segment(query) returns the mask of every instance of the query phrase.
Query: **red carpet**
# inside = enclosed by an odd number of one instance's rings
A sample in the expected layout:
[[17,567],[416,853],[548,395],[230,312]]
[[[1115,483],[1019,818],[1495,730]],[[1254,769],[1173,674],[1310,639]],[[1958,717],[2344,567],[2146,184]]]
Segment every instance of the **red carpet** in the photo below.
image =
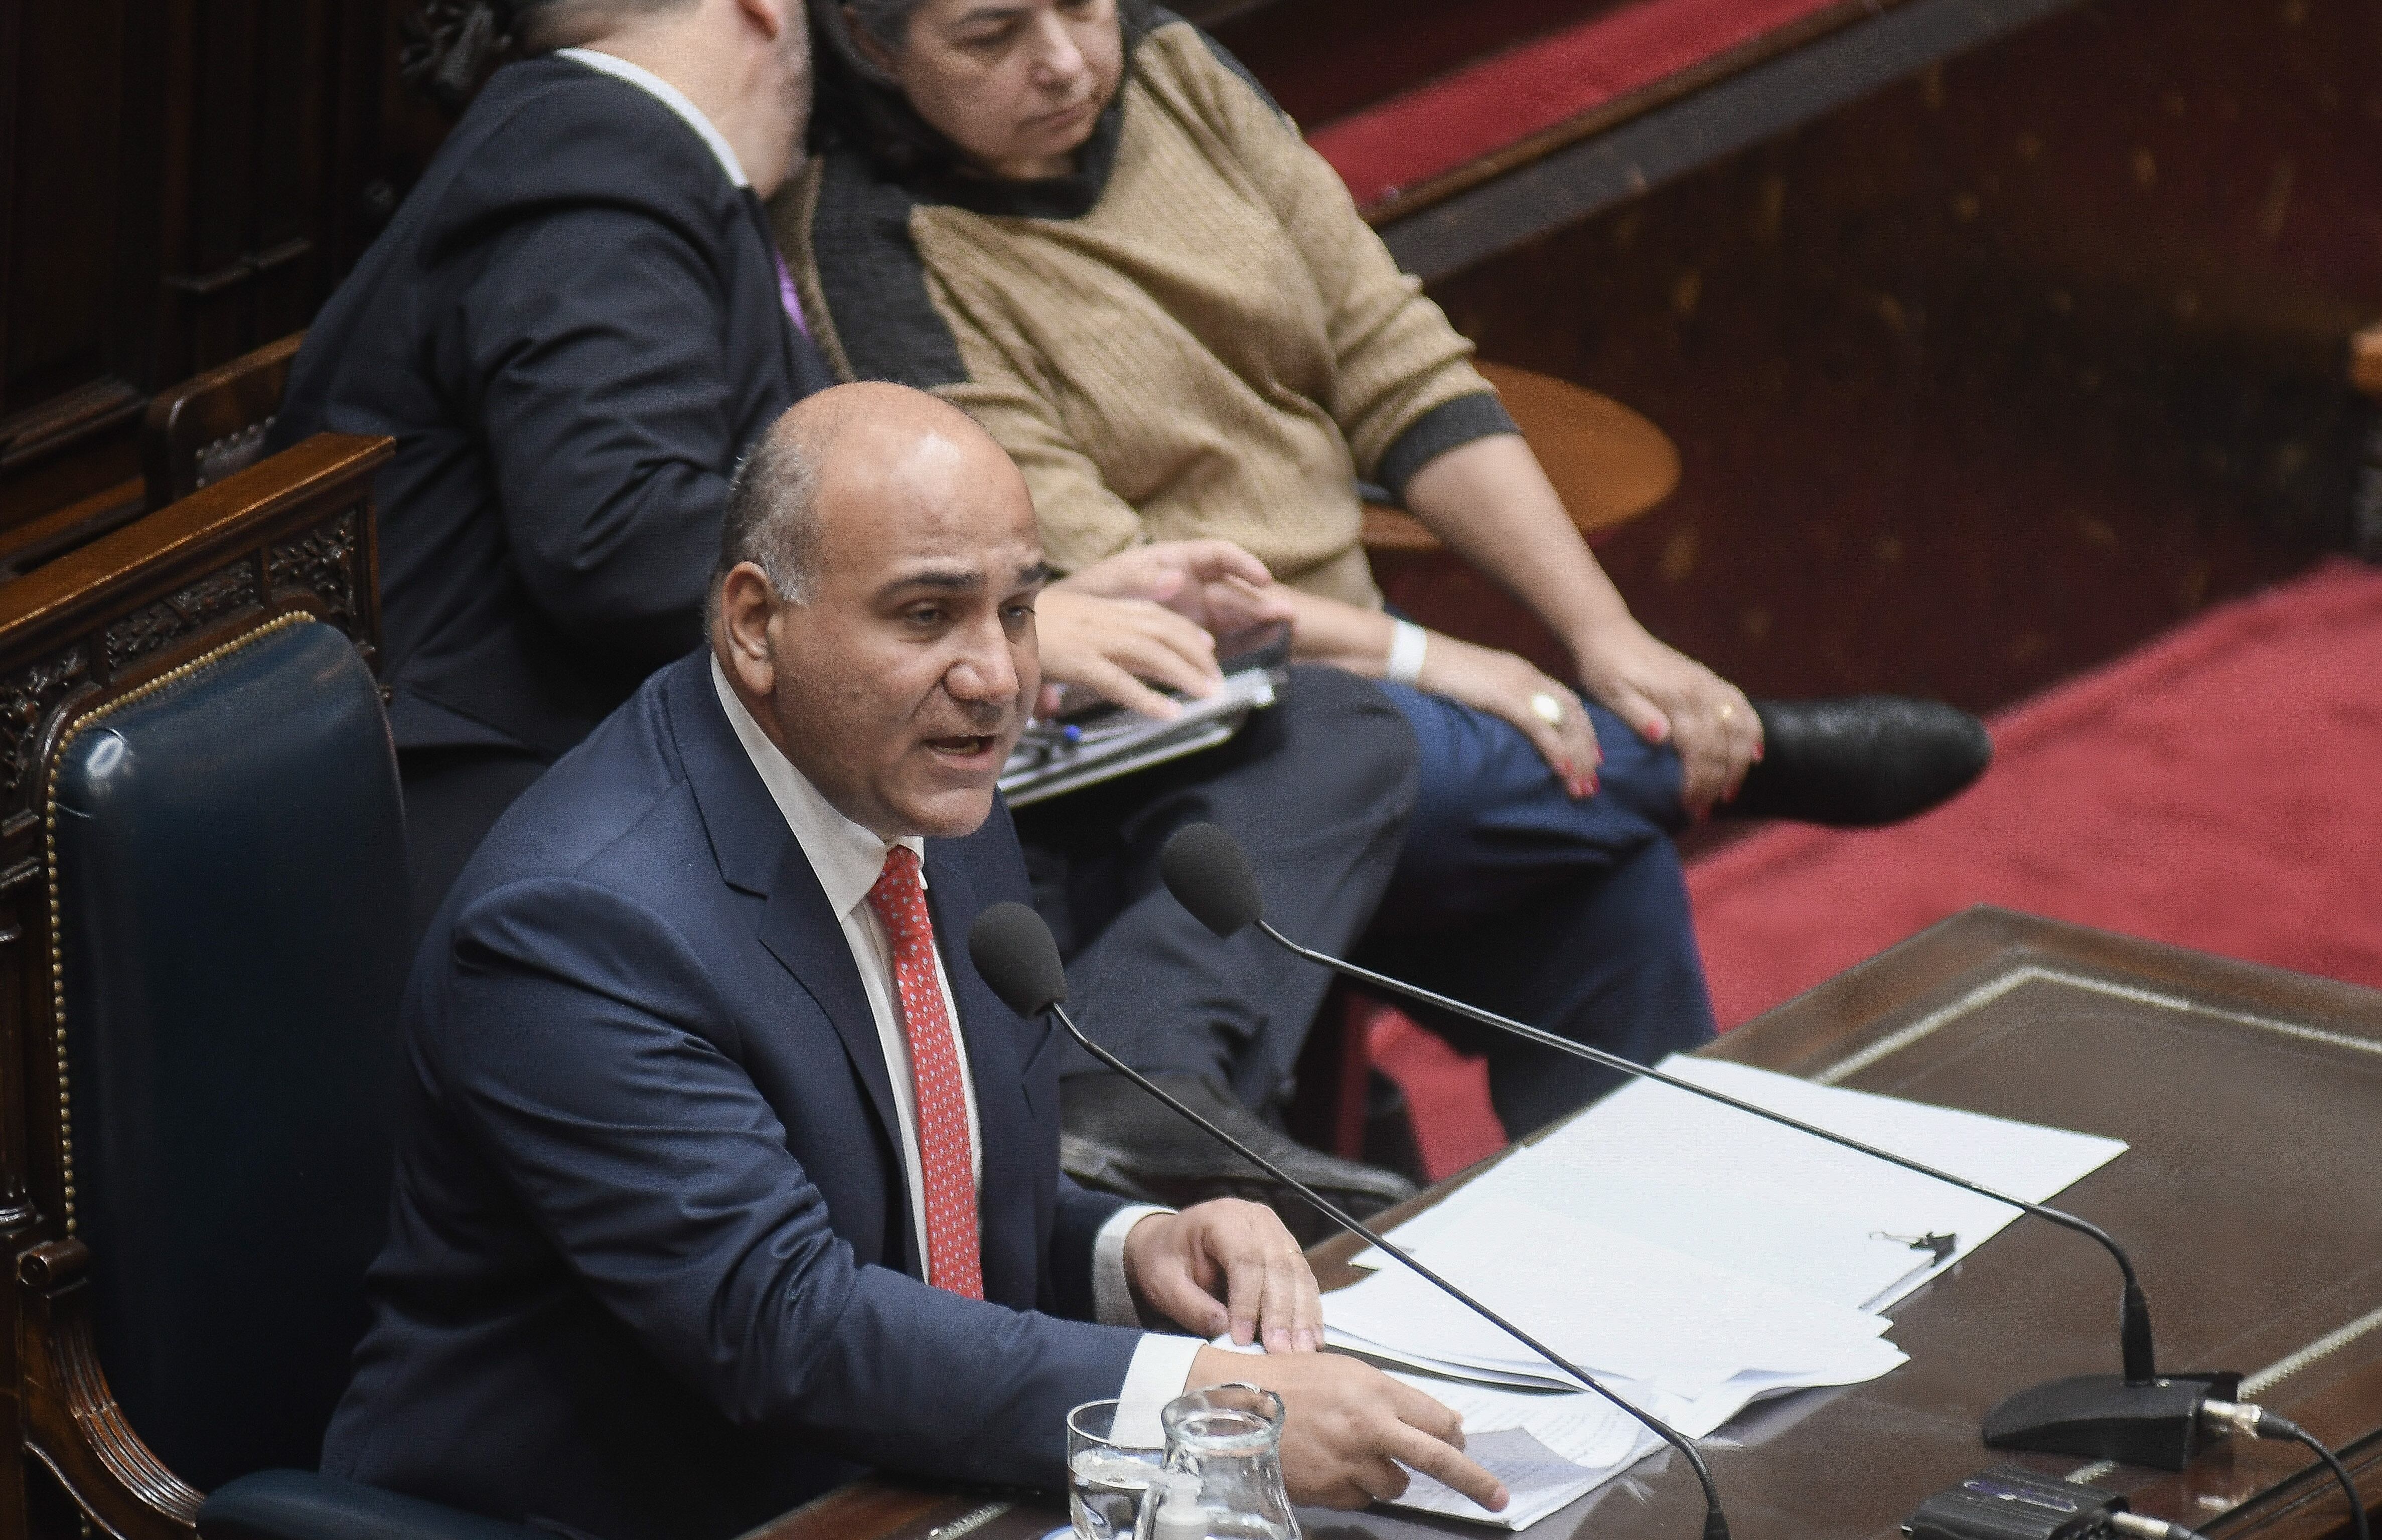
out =
[[1405,1090],[1426,1170],[1435,1181],[1499,1151],[1508,1141],[1488,1099],[1486,1061],[1461,1057],[1443,1040],[1392,1008],[1382,1007],[1376,1010],[1369,1038],[1374,1064]]
[[[1979,787],[1936,813],[1893,829],[1849,834],[1786,826],[1750,837],[1692,865],[1688,876],[1720,1021],[1732,1027],[1973,903],[1985,902],[2275,966],[2382,988],[2382,572],[2341,560],[2271,592],[2217,609],[2129,656],[2003,714],[1993,722],[1998,762]],[[1376,1061],[1406,1085],[1434,1177],[1497,1146],[1480,1071],[1403,1020],[1374,1028]]]
[[2343,561],[2266,593],[2218,609],[2126,658],[2006,713],[1994,723],[1998,763],[1972,792],[1935,813],[1896,829],[1853,834],[1782,827],[1725,849],[1694,866],[1689,880],[1721,1022],[1733,1026],[1971,903],[1985,902],[2288,969],[2382,987],[2382,573]]
[[1831,0],[1640,0],[1524,45],[1491,55],[1388,101],[1313,128],[1309,141],[1342,175],[1360,208],[1512,145],[1598,106],[1676,74],[1823,10]]

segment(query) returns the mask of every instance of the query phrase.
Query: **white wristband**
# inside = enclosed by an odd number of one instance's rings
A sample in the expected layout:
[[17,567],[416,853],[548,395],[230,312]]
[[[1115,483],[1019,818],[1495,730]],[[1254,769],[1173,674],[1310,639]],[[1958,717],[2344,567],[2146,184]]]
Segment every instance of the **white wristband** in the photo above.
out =
[[1395,622],[1385,668],[1385,678],[1391,681],[1410,684],[1417,680],[1423,667],[1430,634],[1425,629],[1409,621],[1400,620]]

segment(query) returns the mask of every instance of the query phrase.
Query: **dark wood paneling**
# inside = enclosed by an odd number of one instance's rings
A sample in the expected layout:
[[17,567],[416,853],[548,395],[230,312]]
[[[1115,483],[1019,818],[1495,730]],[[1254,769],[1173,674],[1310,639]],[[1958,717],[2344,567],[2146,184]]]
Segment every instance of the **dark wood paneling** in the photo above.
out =
[[301,328],[373,237],[425,153],[421,121],[384,99],[394,81],[397,0],[324,6],[312,0],[88,0],[84,4],[0,8],[0,531],[120,483],[134,464],[139,416],[150,393]]
[[378,166],[357,162],[350,121],[376,114],[381,55],[394,46],[387,18],[373,8],[324,6],[295,0],[253,0],[228,6],[211,0],[179,0],[167,7],[171,60],[195,60],[195,68],[175,70],[165,189],[164,266],[153,385],[186,377],[302,326],[338,273],[351,263],[363,243],[349,212]]
[[121,319],[113,312],[115,263],[127,239],[127,202],[118,190],[133,176],[138,152],[127,117],[122,62],[128,33],[128,0],[92,0],[89,5],[9,6],[14,41],[7,90],[10,158],[1,171],[7,188],[6,338],[0,342],[0,422],[18,424],[28,411],[103,379],[120,363]]
[[[1685,468],[1680,494],[1602,549],[1625,594],[1657,631],[1762,694],[1914,690],[1991,709],[2125,650],[2218,600],[2283,576],[2347,544],[2360,420],[2346,383],[2345,338],[2382,308],[2382,0],[2094,0],[1432,287],[1487,356],[1590,385],[1642,411],[1678,442]],[[1394,580],[1394,596],[1428,619],[1557,662],[1552,642],[1484,583],[1443,563]]]

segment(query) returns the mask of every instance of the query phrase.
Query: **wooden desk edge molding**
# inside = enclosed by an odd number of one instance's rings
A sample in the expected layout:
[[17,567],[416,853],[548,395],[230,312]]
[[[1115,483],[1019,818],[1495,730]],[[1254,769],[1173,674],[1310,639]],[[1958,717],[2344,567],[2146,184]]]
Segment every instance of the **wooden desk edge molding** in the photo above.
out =
[[[1926,1046],[2033,984],[2073,990],[2120,1008],[2243,1033],[2273,1045],[2382,1059],[2382,993],[1980,906],[1952,918],[1725,1036],[1707,1055],[1837,1084]],[[2297,1302],[2257,1331],[2236,1334],[2247,1397],[2266,1400],[2339,1448],[2369,1505],[2382,1503],[2382,1298],[2363,1297],[2382,1289],[2382,1258],[2349,1258],[2340,1285]],[[2179,1474],[2091,1465],[2071,1457],[2016,1456],[2047,1474],[2081,1476],[2125,1491],[2134,1508],[2227,1540],[2329,1540],[2346,1531],[2346,1508],[2330,1478],[2295,1445],[2218,1444]],[[1064,1522],[1063,1499],[1052,1495],[994,1494],[869,1476],[750,1533],[748,1540],[1027,1540]],[[1662,1490],[1651,1505],[1601,1512],[1615,1540],[1691,1534],[1695,1508],[1681,1467],[1657,1470],[1638,1485]],[[1342,1237],[1309,1252],[1327,1290],[1353,1280],[1354,1240]],[[1384,1230],[1428,1207],[1505,1156],[1502,1153],[1376,1218]],[[1376,1511],[1344,1515],[1334,1534],[1424,1534],[1426,1527]],[[1804,1392],[1797,1400],[1819,1413],[1915,1373],[1915,1362],[1872,1386]],[[1954,1432],[1936,1461],[1978,1470],[2006,1459]],[[1740,1451],[1711,1447],[1725,1497],[1758,1439]],[[2060,1248],[2074,1238],[2020,1229],[1998,1242],[2007,1256],[2019,1244]],[[2105,1257],[2046,1250],[2098,1286]],[[1922,1315],[1959,1270],[1897,1307],[1897,1315]],[[1548,1534],[1572,1535],[1594,1494],[1545,1524]],[[1937,1405],[1924,1422],[1971,1426],[1970,1407]],[[1763,1507],[1748,1479],[1744,1534],[1777,1534],[1750,1521]],[[1926,1491],[1893,1494],[1906,1512]]]
[[[67,1093],[64,1025],[53,983],[57,898],[41,795],[68,725],[237,638],[293,614],[311,615],[338,629],[370,662],[380,647],[371,480],[394,449],[389,439],[320,435],[268,458],[0,588],[0,1232],[15,1260],[12,1284],[0,1287],[0,1340],[7,1355],[0,1437],[45,1466],[100,1531],[134,1540],[191,1534],[199,1495],[152,1454],[112,1396],[93,1342],[89,1270],[108,1265],[75,1234],[72,1151],[61,1106]],[[0,1534],[27,1534],[27,1461],[0,1461]]]
[[[2183,1023],[2240,1031],[2276,1045],[2345,1050],[2382,1061],[2382,992],[1979,904],[1751,1021],[1704,1050],[1712,1057],[1777,1069],[1831,1086],[1848,1082],[2029,986],[2048,984],[2120,1008],[2153,1011]],[[2341,1454],[2369,1508],[2382,1502],[2382,1266],[2366,1258],[2364,1294],[2339,1287],[2300,1305],[2311,1326],[2231,1367],[2246,1370],[2242,1399],[2278,1405]],[[2020,1456],[2020,1463],[2124,1490],[2135,1509],[2229,1540],[2327,1540],[2347,1533],[2348,1510],[2331,1477],[2297,1448],[2234,1441],[2209,1449],[2182,1473],[2144,1472],[2054,1456]],[[2353,1363],[2332,1383],[2303,1391],[2301,1375]],[[2182,1367],[2168,1339],[2162,1366]],[[2360,1268],[2347,1265],[2341,1285],[2360,1281]],[[1979,1445],[1980,1465],[1994,1458]]]

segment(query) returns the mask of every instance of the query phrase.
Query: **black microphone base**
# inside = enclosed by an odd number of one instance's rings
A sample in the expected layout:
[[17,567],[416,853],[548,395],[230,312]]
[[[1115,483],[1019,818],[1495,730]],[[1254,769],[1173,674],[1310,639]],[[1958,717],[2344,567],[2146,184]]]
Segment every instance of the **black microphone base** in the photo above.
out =
[[2209,1399],[2233,1399],[2242,1376],[2236,1372],[2167,1375],[2141,1385],[2114,1375],[2076,1376],[2048,1382],[2014,1394],[1991,1410],[1983,1421],[1983,1441],[1990,1448],[2080,1456],[2180,1472],[2207,1441],[2198,1413]]

